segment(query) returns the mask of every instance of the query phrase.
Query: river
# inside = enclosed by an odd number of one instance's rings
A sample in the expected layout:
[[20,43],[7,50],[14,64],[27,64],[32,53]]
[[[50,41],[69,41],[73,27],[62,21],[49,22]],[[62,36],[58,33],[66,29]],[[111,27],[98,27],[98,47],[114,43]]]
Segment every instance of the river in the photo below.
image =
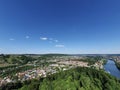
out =
[[108,60],[106,64],[104,66],[105,71],[106,71],[111,74],[111,75],[116,77],[120,79],[120,71],[116,66],[114,61],[112,60]]

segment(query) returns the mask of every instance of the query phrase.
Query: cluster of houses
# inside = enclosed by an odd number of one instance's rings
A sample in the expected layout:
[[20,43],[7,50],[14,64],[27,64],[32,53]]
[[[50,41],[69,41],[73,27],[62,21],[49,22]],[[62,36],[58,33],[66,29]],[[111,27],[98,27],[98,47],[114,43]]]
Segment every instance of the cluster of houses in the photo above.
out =
[[42,77],[46,77],[46,71],[44,70],[38,69],[34,69],[32,70],[28,70],[24,72],[20,72],[15,75],[18,77],[18,80],[23,81],[32,79]]
[[0,78],[0,86],[3,86],[1,85],[6,84],[11,82],[13,81],[9,78],[11,77],[5,77],[3,78],[4,79]]
[[70,61],[65,61],[59,62],[59,64],[70,65],[75,66],[88,67],[88,63],[86,62],[78,61],[68,60]]
[[11,77],[9,76],[2,78],[4,79],[0,78],[0,86],[4,84],[12,82],[16,82],[16,80],[14,79],[17,79],[17,81],[23,81],[32,79],[42,77],[46,77],[46,71],[42,69],[38,68],[36,69],[28,70],[23,72],[15,73],[17,74],[13,77],[17,77],[15,78]]
[[113,58],[116,62],[120,63],[120,56],[114,56]]
[[102,60],[97,62],[93,65],[93,66],[97,68],[98,69],[103,69],[103,61]]

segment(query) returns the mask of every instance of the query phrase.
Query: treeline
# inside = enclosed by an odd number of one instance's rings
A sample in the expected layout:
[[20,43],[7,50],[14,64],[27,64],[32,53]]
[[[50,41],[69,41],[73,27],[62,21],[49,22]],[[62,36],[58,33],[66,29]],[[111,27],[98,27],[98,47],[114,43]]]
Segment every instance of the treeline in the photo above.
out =
[[45,55],[40,55],[43,56],[49,57],[58,56],[70,56],[66,54],[43,54]]
[[6,69],[10,68],[14,68],[18,65],[12,65],[8,66],[0,67],[0,71]]
[[79,61],[88,62],[88,65],[92,65],[96,63],[96,62],[101,60],[104,59],[102,56],[87,56],[83,59],[79,59]]
[[60,72],[49,76],[45,78],[41,78],[38,80],[32,80],[26,81],[22,83],[19,82],[15,83],[10,83],[6,85],[1,87],[1,90],[14,90],[12,89],[17,90],[120,90],[120,81],[114,77],[105,72],[101,70],[92,69],[92,68],[77,67],[77,68],[66,71],[63,72],[63,71]]
[[14,64],[26,64],[30,61],[34,61],[36,59],[34,58],[29,56],[21,55],[7,55],[1,54],[0,57],[0,63],[3,64],[1,63],[5,64],[3,63]]
[[44,54],[39,57],[37,58],[40,60],[49,60],[53,58],[64,56],[70,56],[66,54]]

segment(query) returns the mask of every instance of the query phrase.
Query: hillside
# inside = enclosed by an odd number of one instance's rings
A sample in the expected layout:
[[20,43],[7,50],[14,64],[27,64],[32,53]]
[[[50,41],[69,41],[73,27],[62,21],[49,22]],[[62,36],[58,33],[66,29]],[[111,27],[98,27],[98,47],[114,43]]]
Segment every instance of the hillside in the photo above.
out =
[[10,83],[5,86],[3,86],[1,90],[10,90],[14,89],[23,90],[120,90],[120,81],[115,78],[111,76],[107,73],[101,70],[98,70],[90,68],[79,67],[77,68],[66,71],[62,71],[58,73],[51,75],[45,78],[41,78],[38,80],[34,80],[26,81],[22,83],[19,82],[14,84],[12,83]]

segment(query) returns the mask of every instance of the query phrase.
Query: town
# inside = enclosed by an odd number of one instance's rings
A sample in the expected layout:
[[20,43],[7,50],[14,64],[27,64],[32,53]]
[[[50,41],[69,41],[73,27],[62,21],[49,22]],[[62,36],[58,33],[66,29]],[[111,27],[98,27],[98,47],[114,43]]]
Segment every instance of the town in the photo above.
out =
[[[38,79],[42,77],[42,78],[52,74],[57,73],[60,71],[63,71],[71,69],[71,68],[82,67],[94,68],[100,70],[98,69],[103,69],[103,64],[105,59],[103,57],[93,56],[83,56],[67,55],[36,55],[23,55],[25,56],[19,55],[2,55],[0,56],[1,62],[3,58],[7,60],[12,57],[12,61],[13,60],[17,58],[22,59],[26,58],[30,59],[30,60],[22,65],[23,64],[18,64],[18,62],[9,64],[9,66],[0,67],[0,86],[5,85],[5,84],[13,82],[14,83],[18,81],[22,82],[28,80],[34,79]],[[0,63],[2,64],[2,62]],[[7,65],[7,62],[6,63]]]

